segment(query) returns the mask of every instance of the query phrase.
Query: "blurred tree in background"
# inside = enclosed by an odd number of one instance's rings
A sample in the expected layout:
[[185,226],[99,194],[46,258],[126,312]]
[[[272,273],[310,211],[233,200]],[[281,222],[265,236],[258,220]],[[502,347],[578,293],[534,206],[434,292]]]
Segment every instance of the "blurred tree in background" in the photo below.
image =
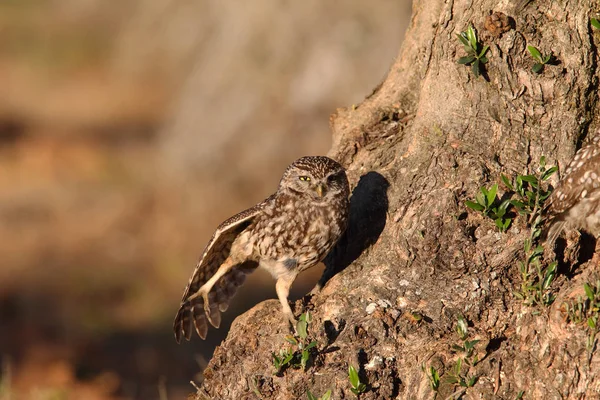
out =
[[[385,75],[401,41],[410,13],[410,1],[379,0],[374,2],[267,1],[243,2],[131,0],[117,4],[93,0],[7,0],[0,2],[0,228],[0,353],[3,363],[0,397],[102,399],[123,398],[158,399],[160,384],[172,399],[191,391],[188,384],[221,338],[211,334],[211,341],[175,346],[170,327],[183,289],[196,260],[215,226],[227,217],[263,198],[275,188],[284,166],[300,155],[326,153],[330,146],[329,115],[338,107],[360,102]],[[257,274],[253,284],[265,290],[242,291],[219,332],[224,335],[233,316],[260,299],[273,296],[271,279]],[[303,293],[314,281],[317,271],[298,284],[296,296]]]

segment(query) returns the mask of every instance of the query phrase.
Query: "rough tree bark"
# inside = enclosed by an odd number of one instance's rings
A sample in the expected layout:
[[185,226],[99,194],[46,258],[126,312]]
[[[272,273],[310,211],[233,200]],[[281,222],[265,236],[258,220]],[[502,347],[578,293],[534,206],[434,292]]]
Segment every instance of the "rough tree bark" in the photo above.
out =
[[[400,53],[384,82],[359,107],[338,110],[331,120],[334,140],[330,155],[346,166],[353,186],[351,221],[346,237],[327,261],[338,270],[320,294],[296,302],[294,311],[311,310],[314,319],[308,330],[320,349],[306,370],[288,368],[279,376],[273,376],[272,353],[288,346],[285,336],[288,332],[276,300],[264,302],[238,318],[206,369],[197,398],[244,399],[305,399],[307,389],[319,396],[331,388],[333,399],[354,398],[348,379],[348,364],[356,367],[367,389],[360,399],[418,399],[435,397],[421,365],[434,366],[443,378],[436,398],[445,399],[459,388],[445,382],[460,355],[450,349],[459,342],[454,330],[459,314],[469,321],[469,338],[482,340],[475,347],[480,360],[468,373],[479,377],[474,386],[458,392],[465,398],[514,399],[522,390],[526,399],[600,398],[600,355],[586,351],[586,328],[567,322],[561,305],[581,290],[583,282],[593,278],[597,257],[585,259],[568,278],[563,272],[552,285],[558,299],[549,307],[528,308],[512,293],[521,284],[517,263],[523,256],[523,242],[529,233],[524,218],[518,216],[507,233],[499,233],[492,220],[466,210],[464,203],[482,186],[498,182],[501,173],[511,176],[534,171],[541,155],[563,168],[577,149],[600,125],[598,102],[598,35],[588,23],[600,4],[584,0],[541,1],[431,0],[414,2],[412,21]],[[455,62],[466,53],[455,36],[471,24],[477,28],[481,42],[490,46],[487,79],[475,78],[469,68]],[[545,53],[553,52],[561,64],[547,67],[539,76],[531,71],[533,61],[525,48],[530,43]],[[501,35],[484,29],[484,20],[493,10],[510,16],[511,29]]]

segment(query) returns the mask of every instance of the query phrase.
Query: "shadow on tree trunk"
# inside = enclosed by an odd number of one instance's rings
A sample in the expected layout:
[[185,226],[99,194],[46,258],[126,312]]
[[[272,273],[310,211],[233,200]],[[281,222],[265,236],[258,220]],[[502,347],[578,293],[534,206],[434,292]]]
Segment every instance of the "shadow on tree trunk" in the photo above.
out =
[[350,198],[349,223],[345,233],[336,246],[326,258],[323,263],[327,266],[319,283],[322,288],[330,278],[343,270],[352,263],[370,246],[374,245],[385,227],[388,208],[387,191],[389,187],[389,183],[385,177],[375,171],[371,171],[361,177]]

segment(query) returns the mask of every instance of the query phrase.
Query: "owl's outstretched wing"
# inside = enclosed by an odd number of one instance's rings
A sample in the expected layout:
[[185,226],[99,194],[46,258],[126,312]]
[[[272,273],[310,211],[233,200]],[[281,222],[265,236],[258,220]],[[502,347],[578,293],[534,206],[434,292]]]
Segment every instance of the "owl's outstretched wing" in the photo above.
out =
[[[182,337],[190,340],[193,324],[199,336],[204,340],[208,329],[208,318],[205,314],[203,300],[201,296],[190,299],[217,271],[230,254],[232,244],[238,235],[251,224],[255,217],[262,212],[263,208],[272,198],[272,196],[264,201],[224,221],[216,230],[204,251],[188,283],[183,295],[180,308],[175,318],[173,326],[176,340],[179,344]],[[258,265],[253,262],[248,261],[232,266],[231,270],[216,282],[209,294],[210,312],[211,321],[217,328],[220,323],[220,312],[226,310],[230,300],[244,280],[246,275],[254,270]]]

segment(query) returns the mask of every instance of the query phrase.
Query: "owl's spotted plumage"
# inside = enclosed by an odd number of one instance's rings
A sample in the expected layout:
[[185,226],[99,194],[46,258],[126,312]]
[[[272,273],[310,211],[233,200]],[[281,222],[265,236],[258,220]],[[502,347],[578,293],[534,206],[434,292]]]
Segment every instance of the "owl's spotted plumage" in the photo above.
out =
[[177,343],[184,337],[190,340],[193,324],[199,336],[204,339],[208,330],[208,322],[218,328],[221,318],[220,313],[226,310],[230,300],[247,275],[259,266],[269,271],[276,280],[276,290],[286,318],[291,322],[295,321],[287,299],[291,285],[300,272],[315,265],[324,258],[341,236],[347,226],[349,186],[344,168],[330,158],[319,156],[301,157],[289,166],[284,173],[276,193],[257,205],[236,215],[222,223],[217,229],[205,250],[185,290],[180,307],[174,322],[174,330]]
[[592,141],[592,142],[578,150],[549,199],[550,204],[548,210],[548,214],[551,219],[551,225],[548,232],[548,241],[553,243],[565,227],[583,229],[595,235],[600,234],[600,133]]

